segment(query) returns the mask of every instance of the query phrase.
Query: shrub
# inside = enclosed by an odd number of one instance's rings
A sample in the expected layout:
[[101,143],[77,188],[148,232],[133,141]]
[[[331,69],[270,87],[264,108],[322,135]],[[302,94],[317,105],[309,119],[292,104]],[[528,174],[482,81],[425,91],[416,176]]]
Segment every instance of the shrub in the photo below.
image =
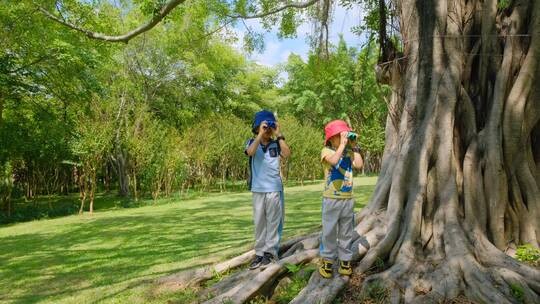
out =
[[323,135],[323,131],[316,128],[307,122],[301,123],[295,118],[291,116],[285,116],[279,120],[282,126],[282,130],[290,147],[292,153],[290,159],[283,163],[283,172],[286,179],[297,181],[301,183],[307,180],[321,179],[323,173],[320,161],[320,155],[324,140]]
[[244,151],[246,141],[251,135],[250,127],[247,123],[231,115],[226,115],[220,116],[214,115],[192,126],[183,133],[181,144],[181,148],[187,159],[187,181],[189,185],[200,185],[203,189],[207,189],[210,185],[219,184],[221,189],[225,189],[227,180],[240,180],[246,178],[247,168],[247,160]]
[[524,262],[530,264],[534,266],[539,266],[540,264],[540,251],[539,249],[534,247],[530,244],[525,244],[523,245],[518,247],[516,253],[516,259],[522,262]]

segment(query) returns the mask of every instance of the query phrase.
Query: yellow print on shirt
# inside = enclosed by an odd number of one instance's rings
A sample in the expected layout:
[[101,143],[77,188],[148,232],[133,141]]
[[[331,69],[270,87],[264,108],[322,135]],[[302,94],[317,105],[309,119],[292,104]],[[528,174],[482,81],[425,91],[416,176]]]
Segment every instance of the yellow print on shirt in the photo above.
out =
[[348,198],[352,197],[353,179],[352,164],[352,160],[350,156],[350,152],[346,151],[344,152],[342,157],[336,166],[331,165],[325,161],[325,158],[332,155],[335,151],[326,147],[321,151],[321,161],[323,162],[325,173],[325,188],[323,196],[333,198]]

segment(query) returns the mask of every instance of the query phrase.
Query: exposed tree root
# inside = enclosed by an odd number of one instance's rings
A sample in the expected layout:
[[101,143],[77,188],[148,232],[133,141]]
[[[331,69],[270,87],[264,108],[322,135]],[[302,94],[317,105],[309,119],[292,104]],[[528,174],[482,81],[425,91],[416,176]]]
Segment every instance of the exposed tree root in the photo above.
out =
[[[296,298],[295,297],[291,303],[331,303],[332,301],[345,286],[349,279],[350,278],[342,276],[337,273],[337,267],[334,270],[334,275],[332,279],[326,279],[321,277],[318,272],[314,272],[307,285]],[[353,242],[353,248],[358,248],[353,257],[353,262],[363,257],[368,250],[377,244],[383,236],[382,231],[384,230],[380,228],[376,228],[364,234]],[[358,230],[362,231],[362,227],[359,225]]]
[[[240,267],[250,262],[255,256],[255,250],[250,250],[250,251],[226,261],[210,266],[184,271],[157,279],[155,283],[159,284],[159,289],[176,290],[182,289],[188,287],[193,287],[203,282],[212,278],[216,275],[221,274],[232,269]],[[313,238],[313,235],[308,235],[291,239],[281,244],[279,252],[284,252],[290,249],[290,248],[307,239]]]
[[238,271],[232,275],[209,287],[203,290],[198,294],[201,299],[212,297],[214,295],[227,292],[236,286],[240,286],[251,280],[256,276],[257,272],[251,271]]
[[212,303],[220,304],[224,302],[243,303],[252,297],[267,284],[272,284],[275,278],[286,271],[285,264],[296,264],[308,262],[315,258],[318,254],[318,249],[309,249],[283,259],[276,263],[269,264],[263,271],[255,270],[251,272],[259,272],[252,278],[243,284],[240,284],[228,290],[205,302],[207,304],[214,304]]

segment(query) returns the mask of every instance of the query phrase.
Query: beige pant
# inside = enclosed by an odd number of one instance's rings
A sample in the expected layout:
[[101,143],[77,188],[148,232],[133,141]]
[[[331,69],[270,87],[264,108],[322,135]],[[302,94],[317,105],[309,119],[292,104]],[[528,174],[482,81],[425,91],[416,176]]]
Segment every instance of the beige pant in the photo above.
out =
[[350,261],[352,258],[352,244],[354,228],[354,199],[339,199],[323,198],[322,207],[322,229],[320,251],[320,256],[326,259],[333,260],[337,258],[342,261]]

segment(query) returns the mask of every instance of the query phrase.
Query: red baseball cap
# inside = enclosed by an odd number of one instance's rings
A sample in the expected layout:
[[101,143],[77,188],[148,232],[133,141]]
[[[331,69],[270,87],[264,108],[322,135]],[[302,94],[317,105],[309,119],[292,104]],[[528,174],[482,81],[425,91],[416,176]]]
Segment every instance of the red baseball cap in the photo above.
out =
[[335,120],[330,122],[326,125],[324,129],[325,133],[325,139],[324,144],[326,145],[329,139],[335,135],[339,134],[344,131],[352,131],[352,130],[345,121],[341,120]]

